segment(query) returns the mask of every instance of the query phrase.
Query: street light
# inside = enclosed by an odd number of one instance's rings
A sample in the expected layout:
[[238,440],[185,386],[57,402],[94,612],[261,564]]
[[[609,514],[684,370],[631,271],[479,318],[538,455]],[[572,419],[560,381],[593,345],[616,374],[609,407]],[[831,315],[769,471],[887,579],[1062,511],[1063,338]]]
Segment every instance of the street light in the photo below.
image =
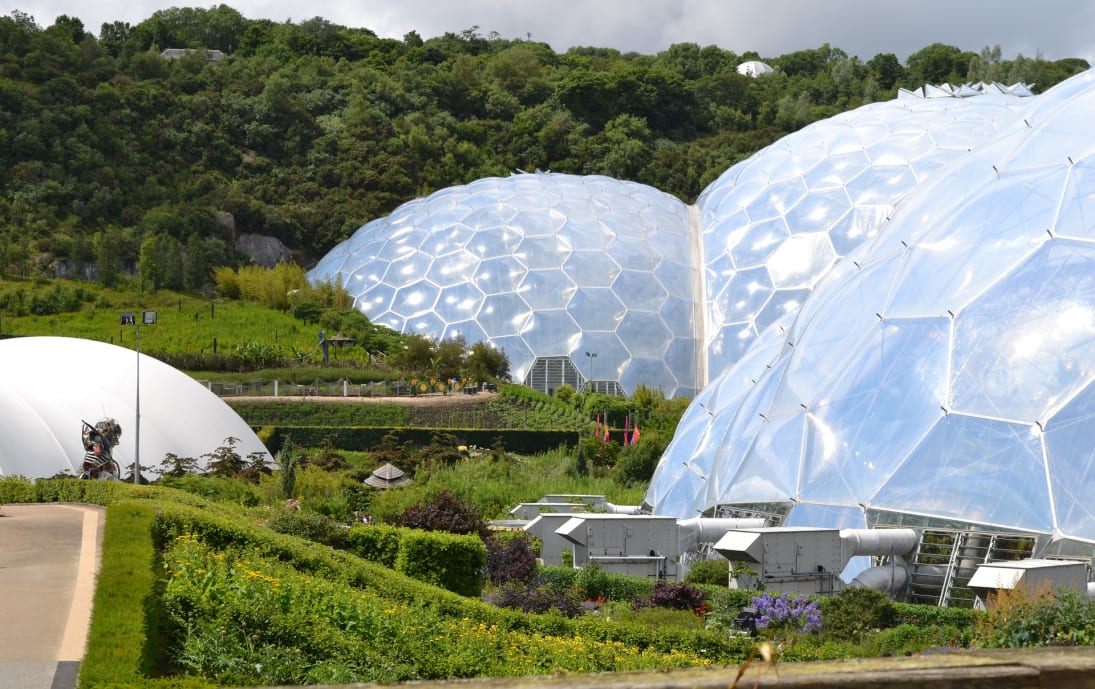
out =
[[[589,386],[593,384],[593,360],[597,357],[598,353],[594,352],[586,351],[585,354],[589,359],[589,379],[587,383],[587,392],[589,387]],[[595,385],[594,390],[595,392]]]
[[157,312],[147,310],[142,312],[140,321],[137,320],[133,312],[122,312],[120,321],[121,325],[134,325],[136,330],[135,345],[137,357],[136,371],[135,430],[134,477],[134,484],[140,483],[140,381],[140,326],[157,324]]

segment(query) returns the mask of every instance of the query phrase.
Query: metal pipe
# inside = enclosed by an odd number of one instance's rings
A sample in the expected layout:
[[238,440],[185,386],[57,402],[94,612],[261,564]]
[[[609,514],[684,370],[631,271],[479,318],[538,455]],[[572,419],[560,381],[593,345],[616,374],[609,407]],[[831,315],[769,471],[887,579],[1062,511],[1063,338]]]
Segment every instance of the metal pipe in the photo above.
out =
[[761,518],[714,518],[695,517],[677,521],[678,529],[679,549],[682,554],[695,548],[698,543],[715,543],[728,532],[734,530],[761,528],[765,527],[765,520]]
[[845,551],[845,561],[854,556],[872,556],[905,555],[912,552],[918,543],[918,535],[914,529],[896,529],[844,529],[840,531],[840,538]]
[[895,594],[901,591],[908,581],[908,572],[905,566],[899,566],[895,561],[887,565],[872,567],[862,572],[853,579],[850,585],[866,588],[891,594]]

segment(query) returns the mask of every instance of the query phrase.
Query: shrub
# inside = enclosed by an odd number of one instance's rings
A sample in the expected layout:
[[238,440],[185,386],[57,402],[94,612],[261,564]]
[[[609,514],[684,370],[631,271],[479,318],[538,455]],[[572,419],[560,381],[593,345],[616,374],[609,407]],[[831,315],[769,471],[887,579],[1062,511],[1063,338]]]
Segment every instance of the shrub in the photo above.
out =
[[572,590],[553,585],[530,585],[515,581],[484,597],[487,602],[502,607],[520,610],[527,613],[546,613],[553,610],[569,618],[577,616],[583,609],[578,595]]
[[994,648],[1016,648],[1055,645],[1090,645],[1095,642],[1095,602],[1072,589],[1054,589],[1047,586],[1032,590],[1021,587],[1014,590],[1002,590],[996,595],[990,597],[987,613],[974,625],[973,645]]
[[477,509],[472,503],[446,490],[440,490],[427,500],[418,502],[403,512],[396,521],[399,526],[430,531],[443,531],[455,534],[478,534],[485,538],[489,533],[484,522]]
[[283,509],[275,512],[268,522],[268,527],[279,533],[295,536],[326,545],[344,549],[347,545],[347,537],[346,530],[328,516],[314,512],[291,509]]
[[888,627],[893,623],[894,615],[893,605],[886,594],[860,586],[845,589],[825,602],[823,610],[826,632],[836,639],[860,643],[869,631]]
[[673,583],[663,580],[657,580],[649,596],[635,598],[631,606],[634,611],[647,607],[662,607],[680,610],[690,610],[702,615],[707,609],[705,593],[698,588],[686,583]]
[[704,560],[693,563],[685,577],[684,582],[694,585],[701,584],[729,587],[729,560],[723,559]]
[[158,481],[158,485],[182,490],[214,501],[238,504],[249,507],[259,505],[259,498],[257,492],[242,481],[214,476],[190,474],[176,477],[164,476]]
[[488,582],[497,586],[511,582],[530,583],[537,577],[537,566],[530,539],[525,533],[518,537],[504,540],[492,535],[486,542],[487,548],[487,564],[486,571]]

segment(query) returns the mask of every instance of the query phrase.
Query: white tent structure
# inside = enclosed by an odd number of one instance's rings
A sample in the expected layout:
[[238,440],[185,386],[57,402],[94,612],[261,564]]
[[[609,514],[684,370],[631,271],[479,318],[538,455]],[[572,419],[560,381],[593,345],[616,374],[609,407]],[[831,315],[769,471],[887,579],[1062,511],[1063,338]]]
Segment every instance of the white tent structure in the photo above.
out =
[[239,415],[205,387],[179,371],[155,359],[118,346],[84,339],[56,337],[28,337],[0,340],[0,476],[22,476],[33,479],[50,477],[63,472],[80,475],[84,452],[81,437],[82,420],[93,424],[103,417],[114,417],[124,430],[113,455],[125,474],[135,458],[138,364],[140,385],[140,465],[147,478],[147,469],[159,465],[167,453],[195,458],[204,469],[203,455],[221,447],[229,436],[238,439],[234,450],[245,458],[252,452],[270,453]]

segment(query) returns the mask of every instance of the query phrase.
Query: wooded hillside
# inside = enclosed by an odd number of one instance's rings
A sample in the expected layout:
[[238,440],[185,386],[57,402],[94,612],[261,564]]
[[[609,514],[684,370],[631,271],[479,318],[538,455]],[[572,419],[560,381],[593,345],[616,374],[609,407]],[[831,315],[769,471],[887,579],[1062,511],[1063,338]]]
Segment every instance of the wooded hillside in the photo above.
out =
[[[560,54],[544,43],[484,35],[476,27],[425,41],[413,31],[400,40],[379,38],[367,29],[338,26],[318,17],[295,24],[248,19],[224,4],[211,9],[177,8],[161,11],[135,26],[117,22],[102,25],[96,38],[79,20],[63,17],[45,29],[21,11],[0,20],[0,276],[56,275],[59,266],[109,285],[139,259],[174,267],[161,286],[196,290],[209,284],[212,266],[235,263],[235,239],[243,232],[280,238],[306,265],[368,220],[387,214],[400,203],[445,187],[520,169],[605,175],[647,183],[690,201],[722,171],[770,142],[808,123],[924,83],[990,80],[1033,83],[1040,91],[1089,66],[1082,60],[1002,59],[999,48],[973,53],[937,43],[904,58],[883,53],[864,60],[831,46],[771,57],[682,43],[655,55],[624,54],[607,48],[576,48]],[[737,64],[763,58],[778,70],[757,80],[737,74]],[[161,55],[167,48],[197,48],[174,60]]]

